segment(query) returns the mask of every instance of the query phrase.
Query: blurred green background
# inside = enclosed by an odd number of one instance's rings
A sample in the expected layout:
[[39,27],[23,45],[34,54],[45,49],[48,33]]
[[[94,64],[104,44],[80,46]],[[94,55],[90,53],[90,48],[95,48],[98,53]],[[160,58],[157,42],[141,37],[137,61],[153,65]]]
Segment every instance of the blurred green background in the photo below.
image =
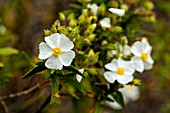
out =
[[[24,75],[37,60],[38,48],[38,43],[43,40],[43,30],[49,28],[52,24],[58,17],[57,13],[66,9],[70,9],[69,4],[76,1],[74,0],[8,0],[0,0],[0,95],[2,96],[22,91],[27,89],[35,85],[40,82],[44,81],[45,77],[40,73],[38,75],[25,79],[21,79],[21,76]],[[143,27],[143,34],[149,37],[149,41],[153,47],[153,51],[152,55],[155,62],[154,67],[151,71],[145,71],[143,75],[139,75],[142,80],[141,91],[141,97],[138,101],[129,103],[125,110],[118,111],[114,111],[108,108],[105,109],[103,113],[166,113],[170,113],[170,65],[170,0],[152,0],[155,5],[154,10],[156,14],[157,19],[156,23],[147,25]],[[46,102],[50,95],[50,86],[46,86],[35,91],[27,95],[22,96],[11,99],[5,100],[7,106],[10,113],[72,113],[77,110],[77,113],[86,113],[88,108],[90,108],[92,104],[88,98],[82,98],[82,100],[78,102],[75,100],[70,101],[73,98],[62,97],[55,104],[51,105]],[[0,103],[0,113],[4,113],[4,108]],[[78,104],[81,104],[81,106],[77,107]]]

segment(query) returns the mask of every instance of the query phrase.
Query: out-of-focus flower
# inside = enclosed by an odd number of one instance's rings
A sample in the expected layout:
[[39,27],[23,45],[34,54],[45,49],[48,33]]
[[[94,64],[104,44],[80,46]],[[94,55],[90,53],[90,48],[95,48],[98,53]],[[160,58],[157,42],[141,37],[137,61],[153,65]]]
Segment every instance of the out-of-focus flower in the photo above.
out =
[[125,14],[125,10],[123,9],[112,8],[108,8],[110,9],[108,10],[114,14],[117,14],[119,16],[123,16]]
[[133,78],[132,74],[134,73],[134,69],[131,67],[131,63],[127,61],[123,60],[120,57],[117,61],[117,59],[113,59],[111,62],[111,63],[106,64],[105,67],[107,69],[111,71],[106,71],[104,74],[105,79],[110,83],[114,83],[116,79],[120,84],[126,84],[132,81],[133,79]]
[[151,57],[151,53],[152,47],[151,47],[146,39],[147,38],[144,38],[140,41],[135,42],[131,48],[131,51],[134,55],[134,57],[132,57],[131,62],[135,70],[137,70],[139,72],[143,72],[145,68],[145,70],[147,70],[151,69],[153,65],[154,62],[152,58]]
[[96,17],[98,10],[99,6],[98,8],[97,4],[89,4],[88,3],[87,8],[90,8],[93,12],[93,13]]
[[101,26],[106,28],[110,28],[111,26],[110,22],[110,18],[103,18],[100,22]]
[[53,34],[49,36],[45,37],[45,42],[41,42],[39,45],[39,50],[40,52],[38,57],[39,59],[46,60],[45,65],[47,68],[52,69],[61,70],[63,68],[63,64],[64,66],[68,66],[70,65],[72,61],[75,56],[75,52],[71,50],[74,46],[73,42],[67,37],[65,35],[57,33]]
[[[78,74],[76,74],[76,78],[78,82],[81,82],[82,78],[82,76]],[[84,68],[78,70],[82,73],[84,72]]]

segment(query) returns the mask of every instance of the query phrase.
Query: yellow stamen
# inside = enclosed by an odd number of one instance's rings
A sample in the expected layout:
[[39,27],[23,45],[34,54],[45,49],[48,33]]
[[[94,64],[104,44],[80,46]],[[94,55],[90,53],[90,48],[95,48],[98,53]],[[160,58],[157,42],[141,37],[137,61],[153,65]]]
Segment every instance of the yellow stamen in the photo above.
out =
[[124,73],[124,68],[118,68],[117,70],[117,74],[119,74],[123,75]]
[[145,61],[148,59],[148,54],[144,53],[141,54],[141,58],[144,62]]
[[55,56],[59,56],[61,53],[62,52],[60,48],[54,48],[52,51],[53,55]]

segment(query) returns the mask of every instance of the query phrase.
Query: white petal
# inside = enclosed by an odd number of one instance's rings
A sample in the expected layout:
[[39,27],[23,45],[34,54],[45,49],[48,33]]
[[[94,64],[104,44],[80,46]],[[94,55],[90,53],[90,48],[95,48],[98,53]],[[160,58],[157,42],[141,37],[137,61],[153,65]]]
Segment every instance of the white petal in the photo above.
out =
[[106,106],[107,104],[110,108],[118,110],[124,109],[120,106],[120,104],[115,101],[114,102],[106,101]]
[[101,26],[106,28],[110,28],[111,26],[110,22],[110,18],[103,18],[100,22]]
[[133,80],[133,76],[131,75],[118,75],[117,80],[120,84],[126,84],[132,81]]
[[60,42],[59,42],[58,38],[60,37],[60,34],[56,33],[54,34],[53,34],[49,36],[45,37],[45,40],[46,42],[52,49],[58,47]]
[[154,65],[148,62],[144,62],[144,69],[147,70],[151,69],[153,66]]
[[138,42],[135,42],[131,48],[131,52],[136,56],[139,56],[139,58],[142,52],[143,52],[142,49],[142,45],[140,41],[136,41]]
[[58,36],[59,43],[60,42],[58,46],[59,46],[59,48],[63,51],[68,51],[74,47],[74,44],[73,43],[69,38],[62,34],[61,33],[59,38]]
[[105,68],[114,72],[116,72],[118,67],[117,65],[117,61],[118,60],[114,59],[111,61],[112,62],[107,64],[106,63]]
[[116,15],[123,16],[125,14],[125,10],[123,9],[112,8],[108,8],[110,9],[108,10],[114,14],[118,14]]
[[41,42],[39,45],[39,53],[40,51],[38,58],[44,60],[52,56],[52,50],[45,42]]
[[98,10],[98,6],[95,4],[91,4],[93,5],[88,4],[87,7],[88,8],[92,9],[94,15],[97,15]]
[[76,78],[78,82],[81,82],[82,78],[82,76],[81,76],[77,74],[76,73]]
[[70,51],[64,52],[63,51],[59,57],[59,59],[60,59],[62,64],[65,66],[69,66],[75,57],[75,52],[71,50]]
[[112,54],[115,55],[118,53],[118,50],[111,50]]
[[135,70],[139,72],[143,72],[144,70],[144,64],[140,57],[137,57],[135,56],[131,58],[131,62],[132,66]]
[[155,63],[154,62],[150,55],[148,55],[148,57],[147,62],[151,64]]
[[141,41],[143,54],[144,53],[149,53],[150,55],[150,53],[152,49],[152,48],[148,42],[147,39],[143,38]]
[[123,47],[123,54],[126,55],[130,55],[131,51],[131,50],[130,46],[126,45]]
[[118,66],[120,68],[125,68],[129,66],[129,62],[122,59],[123,58],[118,58],[118,62],[117,60]]
[[113,72],[109,71],[108,71],[104,73],[104,76],[106,80],[110,83],[114,83],[117,77],[117,74]]
[[53,69],[60,70],[64,67],[63,66],[59,58],[60,57],[53,56],[51,57],[45,62],[45,66],[50,69]]

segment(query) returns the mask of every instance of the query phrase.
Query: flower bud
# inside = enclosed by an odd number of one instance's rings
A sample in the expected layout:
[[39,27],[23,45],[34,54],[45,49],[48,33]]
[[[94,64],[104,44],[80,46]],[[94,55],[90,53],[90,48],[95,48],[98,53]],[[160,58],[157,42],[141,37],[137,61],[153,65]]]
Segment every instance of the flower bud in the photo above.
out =
[[44,37],[49,36],[52,34],[50,30],[44,30],[44,34],[46,36]]
[[104,3],[103,3],[99,6],[98,13],[99,14],[104,15],[106,8]]
[[116,26],[115,25],[114,30],[115,33],[119,33],[123,32],[123,31],[122,27],[118,26]]
[[145,1],[144,3],[144,7],[149,10],[152,10],[154,8],[154,4],[150,1]]
[[60,12],[59,15],[59,19],[60,21],[64,21],[65,19],[65,15],[64,14]]

